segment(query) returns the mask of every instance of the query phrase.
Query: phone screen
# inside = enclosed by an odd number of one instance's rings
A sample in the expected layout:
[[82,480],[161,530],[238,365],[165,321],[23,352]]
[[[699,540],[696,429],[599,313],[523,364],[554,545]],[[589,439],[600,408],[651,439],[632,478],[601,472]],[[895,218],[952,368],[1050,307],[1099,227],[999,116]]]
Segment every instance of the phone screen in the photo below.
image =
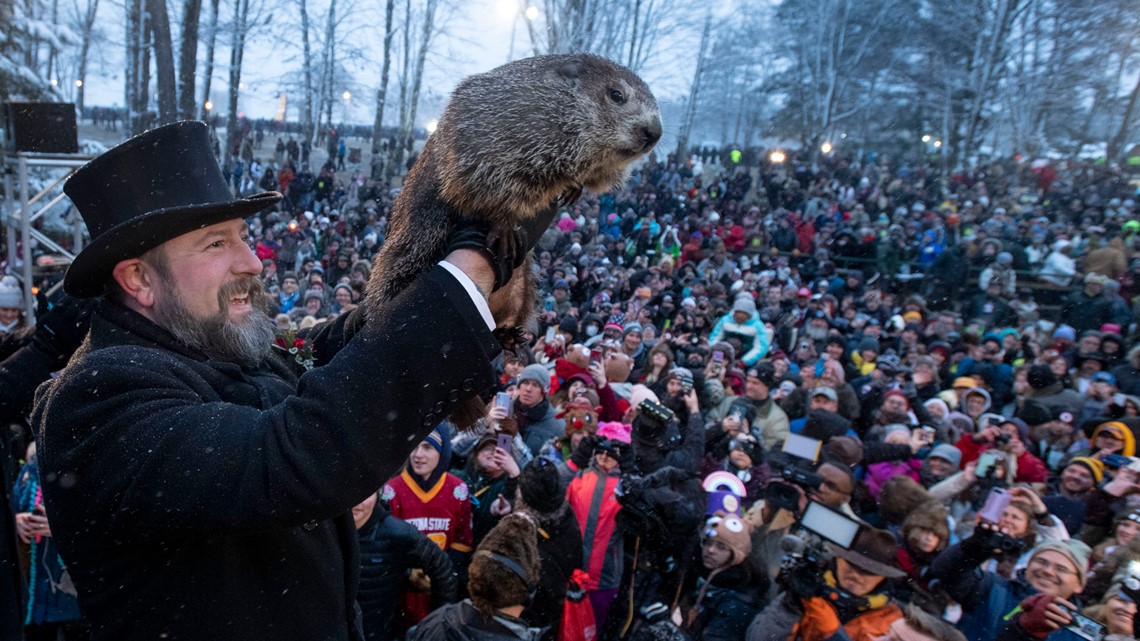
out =
[[858,532],[860,524],[852,519],[823,505],[813,501],[809,502],[800,521],[800,525],[837,545],[846,549],[850,548]]
[[554,341],[556,333],[556,329],[553,325],[547,328],[545,335],[545,342],[549,343]]

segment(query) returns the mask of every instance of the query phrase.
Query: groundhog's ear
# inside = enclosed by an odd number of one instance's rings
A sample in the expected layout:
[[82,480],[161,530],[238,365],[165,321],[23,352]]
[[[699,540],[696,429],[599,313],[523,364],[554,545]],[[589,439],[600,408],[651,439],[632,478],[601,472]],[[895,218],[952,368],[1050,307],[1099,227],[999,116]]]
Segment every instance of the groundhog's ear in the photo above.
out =
[[572,88],[577,88],[579,82],[581,71],[581,64],[577,61],[570,61],[563,64],[557,68],[558,75],[568,81]]

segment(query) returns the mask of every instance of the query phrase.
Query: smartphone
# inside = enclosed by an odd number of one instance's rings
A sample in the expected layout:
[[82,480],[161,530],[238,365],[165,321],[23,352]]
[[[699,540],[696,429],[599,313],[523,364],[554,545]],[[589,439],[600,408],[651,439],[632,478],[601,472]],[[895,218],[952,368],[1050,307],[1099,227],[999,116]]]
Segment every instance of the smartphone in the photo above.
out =
[[590,357],[589,359],[591,363],[596,363],[601,362],[602,358],[602,351],[599,349],[592,349],[590,353]]
[[506,392],[497,392],[495,398],[495,406],[510,410],[512,399],[510,394]]
[[1131,461],[1128,457],[1117,454],[1110,454],[1105,456],[1104,456],[1102,461],[1107,468],[1116,469],[1127,466]]
[[495,444],[495,447],[497,447],[503,451],[509,453],[511,452],[511,445],[514,441],[514,437],[510,435],[498,435],[498,443]]
[[822,377],[825,371],[825,366],[826,362],[824,358],[820,357],[817,361],[814,367],[814,374],[816,378]]
[[993,524],[998,523],[1004,511],[1012,501],[1012,496],[1005,490],[999,487],[995,487],[991,489],[982,508],[977,514],[981,519]]
[[545,336],[545,343],[551,343],[554,341],[556,334],[556,326],[549,326],[546,331]]
[[993,454],[992,451],[983,452],[978,458],[975,473],[978,478],[988,478],[998,458]]
[[719,350],[715,350],[712,355],[712,362],[722,363],[724,360],[724,352]]
[[1102,624],[1094,620],[1079,613],[1066,608],[1066,611],[1072,619],[1072,623],[1064,627],[1078,636],[1089,641],[1102,641],[1107,634],[1107,628]]

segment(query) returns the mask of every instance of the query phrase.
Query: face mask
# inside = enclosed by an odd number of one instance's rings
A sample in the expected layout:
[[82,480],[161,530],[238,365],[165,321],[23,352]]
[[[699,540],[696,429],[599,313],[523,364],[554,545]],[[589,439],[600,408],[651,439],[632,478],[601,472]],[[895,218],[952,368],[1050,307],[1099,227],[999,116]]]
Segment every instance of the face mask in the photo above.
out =
[[595,336],[598,332],[598,328],[593,325],[588,325],[585,329],[585,334],[590,337]]

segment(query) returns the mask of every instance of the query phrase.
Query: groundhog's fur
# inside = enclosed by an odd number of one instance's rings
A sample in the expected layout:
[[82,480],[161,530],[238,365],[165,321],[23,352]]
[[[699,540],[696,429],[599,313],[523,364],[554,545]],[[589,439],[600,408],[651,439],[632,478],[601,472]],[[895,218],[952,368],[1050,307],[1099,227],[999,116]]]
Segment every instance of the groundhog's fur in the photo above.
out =
[[[375,261],[366,289],[365,310],[379,308],[445,256],[448,240],[460,221],[487,220],[500,238],[513,238],[511,231],[556,204],[560,196],[576,196],[583,188],[605,192],[623,181],[630,163],[650,150],[662,134],[657,102],[644,82],[629,70],[598,56],[577,54],[542,56],[517,61],[463,80],[453,93],[440,121],[404,182],[404,188],[393,204],[388,235]],[[533,257],[517,268],[509,282],[489,297],[489,306],[499,329],[523,327],[533,316],[536,298]],[[467,427],[486,412],[476,397],[451,415],[456,423]]]

